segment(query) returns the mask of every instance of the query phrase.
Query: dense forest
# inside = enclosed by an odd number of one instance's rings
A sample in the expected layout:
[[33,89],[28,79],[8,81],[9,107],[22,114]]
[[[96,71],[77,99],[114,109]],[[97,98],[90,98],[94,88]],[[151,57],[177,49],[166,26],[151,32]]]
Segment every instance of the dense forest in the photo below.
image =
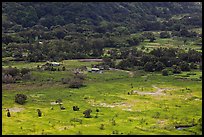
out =
[[[119,64],[119,68],[127,68],[132,66],[143,66],[150,61],[156,62],[161,61],[163,65],[168,64],[166,59],[162,59],[166,57],[154,53],[161,53],[160,49],[148,53],[140,51],[137,53],[136,47],[145,40],[152,42],[156,40],[155,35],[151,31],[160,31],[160,38],[164,38],[177,37],[182,38],[182,41],[186,42],[187,38],[201,38],[203,35],[191,30],[193,28],[197,28],[202,27],[202,12],[201,3],[197,2],[123,2],[116,3],[112,2],[63,2],[57,3],[53,2],[49,3],[37,2],[10,2],[2,4],[2,53],[3,57],[13,57],[14,60],[21,61],[35,62],[51,60],[52,61],[58,61],[66,59],[91,58],[103,58],[108,56],[113,59],[125,59]],[[167,56],[171,55],[174,63],[170,65],[177,65],[181,60],[183,61],[197,63],[201,62],[201,53],[194,51],[190,51],[187,53],[179,52],[178,50],[172,55],[172,49],[171,52],[166,54]],[[131,54],[132,59],[139,56],[143,63],[131,63],[128,58]],[[179,14],[184,16],[177,18],[173,17]],[[104,50],[106,48],[113,48],[108,51]]]

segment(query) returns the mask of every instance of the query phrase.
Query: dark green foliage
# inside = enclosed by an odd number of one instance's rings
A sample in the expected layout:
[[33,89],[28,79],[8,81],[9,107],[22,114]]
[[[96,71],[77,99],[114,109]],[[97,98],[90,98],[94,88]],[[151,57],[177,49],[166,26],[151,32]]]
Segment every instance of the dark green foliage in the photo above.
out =
[[78,123],[82,124],[82,120],[77,118],[74,118],[70,119],[70,122],[80,122]]
[[92,110],[90,109],[88,109],[83,112],[85,118],[91,118],[91,114]]
[[63,65],[62,70],[63,71],[67,70],[66,69]]
[[184,61],[179,64],[179,65],[181,69],[181,71],[190,71],[190,65],[186,62]]
[[193,69],[197,69],[197,65],[196,64],[192,62],[191,64],[190,62],[190,68]]
[[114,60],[109,57],[105,57],[104,56],[102,65],[105,66],[105,65],[111,68],[114,68],[115,66],[115,62],[113,61]]
[[86,79],[86,75],[85,74],[77,73],[74,75],[74,79],[86,80],[84,79]]
[[55,102],[60,104],[61,102],[62,104],[62,99],[57,99]]
[[160,34],[160,38],[170,38],[171,37],[170,33],[166,32],[161,32]]
[[155,71],[155,64],[152,62],[147,62],[144,66],[144,70],[147,71],[151,72]]
[[162,62],[158,61],[159,62],[156,62],[155,66],[155,70],[158,71],[160,71],[164,69],[165,67],[165,66]]
[[73,106],[73,110],[75,111],[79,111],[79,107],[77,106]]
[[17,76],[19,72],[19,71],[16,67],[14,68],[10,67],[4,70],[6,71],[4,73],[12,76],[13,77]]
[[96,109],[96,112],[99,112],[99,109]]
[[42,113],[40,109],[37,109],[38,115],[38,117],[41,117],[42,115]]
[[83,86],[83,80],[82,80],[78,78],[72,78],[74,79],[70,79],[69,84],[69,88],[79,88]]
[[106,129],[104,128],[104,124],[101,124],[100,127],[101,131],[102,130]]
[[7,117],[11,117],[11,115],[9,109],[7,109]]
[[16,94],[15,97],[15,102],[22,105],[25,104],[26,100],[27,100],[27,96],[23,94]]
[[172,66],[173,72],[174,74],[178,74],[181,73],[181,68],[179,66],[175,65]]
[[15,77],[14,79],[11,75],[7,74],[2,74],[2,82],[7,84],[11,83],[15,83],[16,82]]
[[163,77],[164,76],[168,76],[169,75],[169,71],[167,69],[163,69],[162,72]]
[[140,41],[142,41],[142,40],[138,38],[140,37],[129,37],[131,38],[127,39],[128,44],[131,46],[135,46],[139,45]]
[[24,75],[29,73],[30,71],[30,69],[24,68],[21,69],[21,74]]

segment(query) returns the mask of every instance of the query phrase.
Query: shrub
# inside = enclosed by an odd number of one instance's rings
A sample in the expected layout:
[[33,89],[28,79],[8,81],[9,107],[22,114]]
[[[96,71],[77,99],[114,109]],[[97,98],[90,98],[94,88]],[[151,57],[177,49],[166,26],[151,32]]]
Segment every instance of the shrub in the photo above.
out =
[[22,78],[23,80],[27,80],[31,79],[31,74],[29,73],[27,73],[23,75]]
[[80,122],[78,123],[82,124],[82,120],[77,118],[74,118],[70,119],[70,122]]
[[190,71],[190,65],[186,62],[184,61],[179,64],[179,65],[182,71]]
[[170,33],[166,32],[161,32],[160,34],[160,38],[170,38],[171,37]]
[[101,130],[104,130],[104,124],[101,124],[100,127]]
[[83,86],[83,80],[82,80],[78,78],[74,78],[70,80],[69,83],[69,88],[79,88]]
[[160,71],[165,68],[165,66],[162,62],[158,61],[155,65],[155,69],[156,71]]
[[90,109],[88,109],[83,112],[85,118],[91,118],[90,112],[91,114],[92,110]]
[[175,65],[173,65],[172,68],[173,68],[173,72],[174,74],[178,74],[181,73],[181,68],[179,66]]
[[60,98],[55,101],[57,103],[62,103],[62,98],[61,100]]
[[96,109],[96,112],[99,112],[99,109]]
[[73,110],[75,111],[79,111],[79,107],[77,106],[73,106]]
[[62,70],[63,71],[67,70],[66,69],[63,65]]
[[197,65],[196,64],[192,62],[191,64],[190,62],[190,68],[193,69],[197,69]]
[[163,69],[162,72],[163,77],[164,76],[168,76],[169,74],[168,70],[167,69]]
[[18,75],[19,71],[15,66],[15,68],[10,67],[6,69],[5,70],[5,74],[8,74],[12,76],[13,77]]
[[7,84],[10,83],[15,83],[15,80],[11,75],[7,74],[3,74],[2,77],[2,82]]
[[68,84],[70,80],[70,78],[62,78],[61,81],[63,84]]
[[147,62],[144,66],[144,70],[147,71],[153,72],[155,70],[155,66],[153,62]]
[[30,69],[24,68],[21,69],[21,74],[24,75],[29,73],[30,71]]
[[22,105],[26,102],[27,98],[27,96],[23,94],[16,94],[15,98],[15,102]]
[[74,78],[82,80],[85,80],[86,76],[83,74],[78,74],[74,76]]

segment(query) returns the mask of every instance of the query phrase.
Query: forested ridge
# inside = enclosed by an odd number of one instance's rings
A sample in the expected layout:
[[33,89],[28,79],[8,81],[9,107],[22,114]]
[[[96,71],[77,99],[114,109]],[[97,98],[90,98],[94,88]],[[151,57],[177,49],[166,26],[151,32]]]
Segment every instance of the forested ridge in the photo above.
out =
[[[2,2],[2,51],[3,57],[13,57],[17,60],[21,60],[34,62],[50,60],[57,60],[81,58],[102,58],[104,55],[104,48],[115,48],[124,52],[124,47],[131,47],[139,45],[139,43],[147,39],[154,41],[155,37],[151,34],[140,34],[141,33],[149,31],[167,31],[171,32],[171,36],[186,37],[199,37],[202,35],[190,30],[193,28],[198,28],[202,26],[202,6],[200,2],[48,2]],[[131,36],[135,34],[139,34],[138,36]]]

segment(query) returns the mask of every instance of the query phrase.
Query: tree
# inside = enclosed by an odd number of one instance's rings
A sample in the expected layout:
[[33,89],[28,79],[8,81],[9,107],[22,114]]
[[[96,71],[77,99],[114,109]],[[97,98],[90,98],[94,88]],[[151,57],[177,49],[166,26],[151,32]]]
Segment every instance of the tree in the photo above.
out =
[[155,35],[151,32],[146,32],[142,34],[145,38],[149,39],[150,42],[152,42],[156,40]]
[[154,37],[150,37],[149,40],[149,42],[153,42],[157,39]]
[[13,77],[17,76],[19,73],[19,68],[18,70],[15,66],[14,68],[10,67],[5,70],[5,74],[8,74],[12,76]]
[[40,118],[42,115],[42,113],[40,109],[37,109],[38,115]]
[[135,46],[139,45],[140,41],[139,37],[135,37],[137,36],[133,37],[129,37],[131,38],[127,39],[127,43],[128,42],[130,46]]
[[146,71],[153,72],[155,70],[155,66],[153,62],[147,62],[144,66],[144,70]]
[[69,88],[79,88],[83,86],[83,80],[82,80],[78,78],[72,78],[71,80],[70,78],[69,84]]
[[113,68],[114,66],[115,68],[115,62],[109,57],[104,57],[103,59],[103,63],[104,65],[108,65],[108,66]]
[[164,69],[165,67],[165,66],[162,62],[158,61],[155,65],[155,69],[156,71],[160,71]]
[[190,66],[187,62],[183,61],[179,64],[179,65],[181,69],[181,71],[190,71]]
[[197,65],[193,62],[191,63],[190,64],[190,68],[193,69],[197,69]]
[[15,102],[22,105],[26,102],[27,98],[27,96],[23,94],[16,94],[15,98]]
[[161,32],[160,34],[160,38],[170,38],[171,37],[170,33],[169,33],[165,31],[166,32]]
[[24,68],[21,69],[21,74],[24,75],[29,73],[30,71],[30,69]]
[[88,109],[83,112],[85,118],[91,118],[90,112],[91,114],[92,110],[90,109]]
[[79,111],[79,107],[77,106],[73,106],[73,110],[75,111]]
[[167,69],[163,69],[162,72],[163,77],[164,76],[168,76],[169,74],[168,70]]
[[173,72],[174,74],[178,74],[181,73],[181,68],[179,66],[175,65],[172,66]]

